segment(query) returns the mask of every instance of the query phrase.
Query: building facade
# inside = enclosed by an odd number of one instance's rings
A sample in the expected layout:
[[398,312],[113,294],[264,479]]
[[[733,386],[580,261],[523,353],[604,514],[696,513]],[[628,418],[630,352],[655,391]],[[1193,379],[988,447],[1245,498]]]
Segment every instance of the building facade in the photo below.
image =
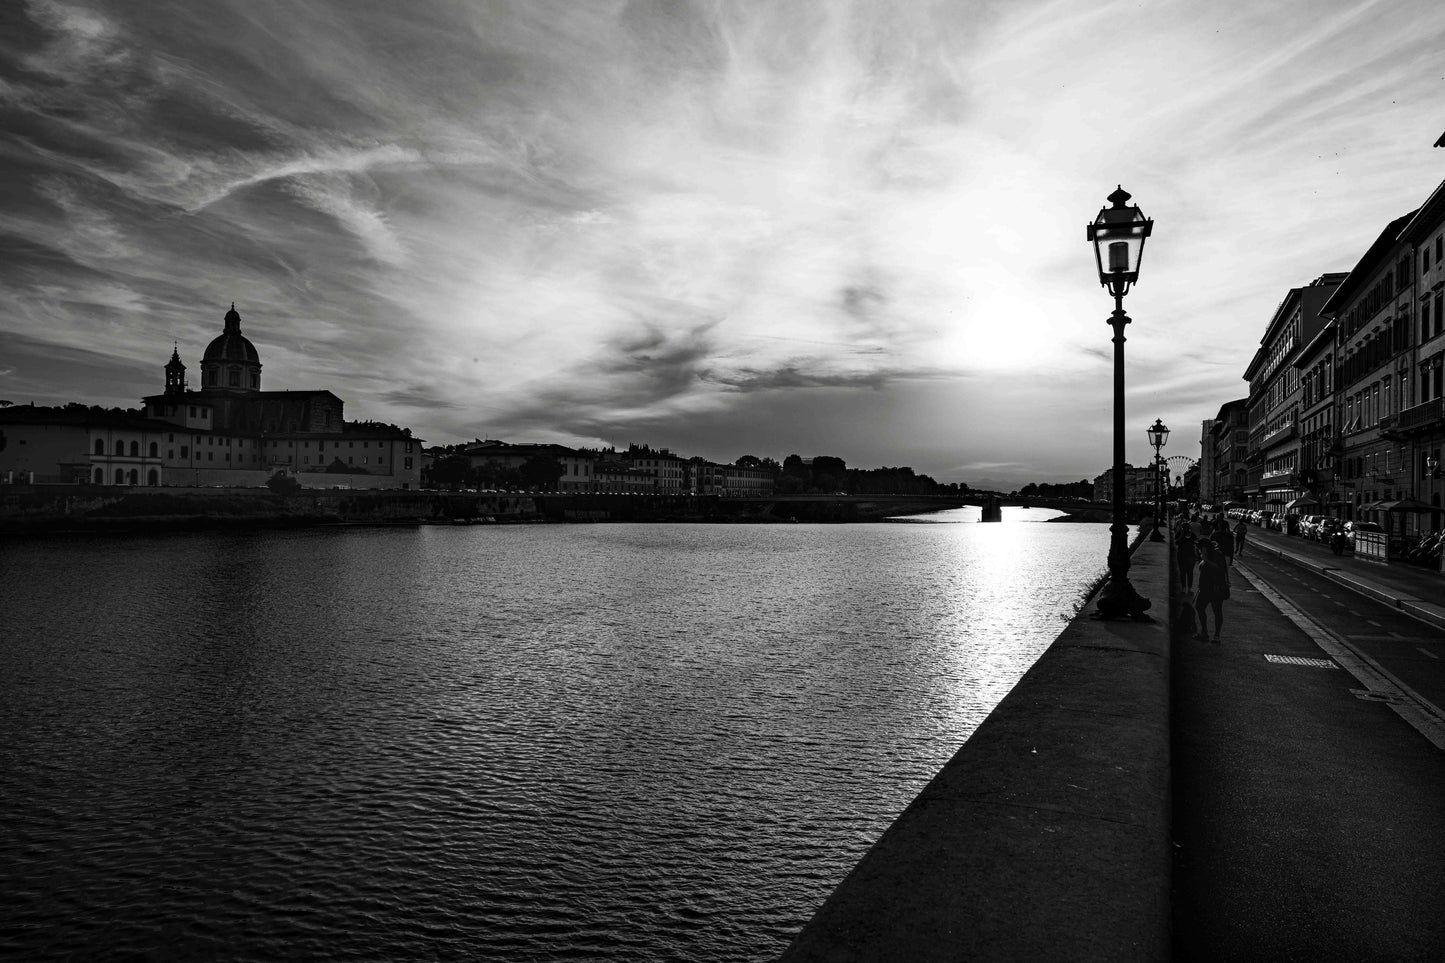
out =
[[1440,464],[1445,455],[1445,345],[1445,183],[1441,184],[1401,231],[1400,241],[1408,246],[1413,267],[1410,295],[1417,321],[1414,355],[1411,359],[1413,395],[1402,399],[1402,406],[1389,434],[1404,448],[1401,459],[1410,469],[1413,497],[1434,508],[1432,514],[1415,520],[1436,531],[1445,525],[1441,510],[1445,489]]
[[1222,406],[1211,421],[1210,458],[1213,468],[1212,501],[1201,503],[1222,506],[1229,503],[1246,505],[1246,493],[1253,483],[1257,487],[1258,469],[1252,474],[1250,470],[1249,441],[1249,402],[1246,397],[1229,402]]
[[1302,393],[1300,371],[1294,362],[1301,350],[1316,339],[1327,323],[1320,312],[1347,275],[1326,273],[1305,286],[1290,289],[1279,304],[1243,377],[1249,382],[1247,476],[1243,500],[1248,507],[1280,510],[1305,494],[1300,467]]
[[1416,211],[1390,221],[1323,307],[1335,322],[1336,395],[1335,404],[1339,436],[1334,452],[1339,461],[1342,515],[1349,519],[1360,518],[1363,506],[1404,496],[1410,490],[1410,467],[1405,458],[1405,448],[1392,434],[1398,413],[1412,405],[1415,389],[1413,382],[1414,302],[1413,266],[1410,246],[1398,238]]
[[419,488],[422,444],[406,430],[374,422],[345,422],[341,399],[329,391],[262,391],[260,354],[241,331],[241,319],[233,304],[223,319],[223,332],[207,346],[201,361],[203,388],[190,390],[177,346],[164,368],[164,392],[143,398],[143,412],[108,411],[76,404],[54,409],[15,407],[0,412],[0,421],[23,442],[0,453],[0,470],[57,483],[141,486],[261,486],[277,473],[293,476],[306,488]]

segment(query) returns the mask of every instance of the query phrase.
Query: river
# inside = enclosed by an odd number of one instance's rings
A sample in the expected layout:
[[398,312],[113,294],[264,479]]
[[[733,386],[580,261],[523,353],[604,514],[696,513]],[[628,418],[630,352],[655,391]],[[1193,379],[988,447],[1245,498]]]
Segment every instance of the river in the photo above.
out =
[[1053,639],[1105,564],[1107,526],[1027,523],[1055,513],[1009,509],[1002,524],[980,525],[974,509],[870,525],[564,525],[353,528],[276,532],[10,538],[0,549],[0,746],[5,784],[0,789],[0,957],[29,959],[139,955],[155,959],[772,960],[824,898]]

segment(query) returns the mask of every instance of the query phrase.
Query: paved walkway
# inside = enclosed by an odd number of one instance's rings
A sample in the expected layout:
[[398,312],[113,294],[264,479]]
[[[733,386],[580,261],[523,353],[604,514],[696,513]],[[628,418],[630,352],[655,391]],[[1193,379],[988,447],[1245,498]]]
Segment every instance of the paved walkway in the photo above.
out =
[[1429,702],[1394,686],[1399,680],[1359,646],[1359,623],[1381,626],[1374,644],[1413,648],[1420,663],[1445,657],[1445,576],[1411,567],[1336,557],[1324,546],[1252,528],[1245,553],[1238,561],[1220,645],[1197,641],[1178,631],[1173,642],[1172,731],[1175,959],[1184,960],[1445,960],[1445,917],[1439,898],[1445,883],[1445,722]]

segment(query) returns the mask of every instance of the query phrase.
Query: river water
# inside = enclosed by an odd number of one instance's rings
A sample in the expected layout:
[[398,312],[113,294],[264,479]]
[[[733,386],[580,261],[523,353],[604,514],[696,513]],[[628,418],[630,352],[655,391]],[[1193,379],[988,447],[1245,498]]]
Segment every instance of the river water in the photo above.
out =
[[436,527],[8,540],[0,549],[0,882],[0,956],[25,959],[136,956],[153,959],[772,960],[841,879],[1051,641],[1105,564],[1107,526],[1027,524],[1052,512],[1009,511],[1002,525],[979,525],[976,508],[882,525],[647,525]]

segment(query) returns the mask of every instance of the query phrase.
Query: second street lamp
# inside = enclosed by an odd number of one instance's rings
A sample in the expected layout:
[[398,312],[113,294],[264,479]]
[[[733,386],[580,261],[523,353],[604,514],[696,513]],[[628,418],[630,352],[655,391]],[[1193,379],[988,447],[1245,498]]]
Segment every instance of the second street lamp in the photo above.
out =
[[1137,206],[1125,206],[1131,195],[1119,186],[1108,198],[1112,206],[1101,209],[1095,220],[1087,226],[1087,238],[1094,246],[1100,282],[1114,296],[1115,306],[1108,323],[1113,327],[1114,360],[1113,449],[1114,462],[1113,519],[1108,557],[1108,580],[1098,596],[1096,615],[1105,619],[1125,617],[1147,620],[1146,611],[1152,603],[1138,594],[1128,580],[1130,561],[1127,541],[1128,527],[1125,514],[1124,328],[1131,321],[1123,309],[1123,298],[1137,281],[1145,241],[1152,232],[1152,220],[1146,219]]
[[1163,541],[1164,537],[1159,531],[1159,519],[1163,509],[1161,474],[1163,470],[1160,450],[1167,442],[1167,438],[1170,430],[1163,424],[1161,419],[1156,418],[1156,422],[1145,432],[1154,450],[1154,459],[1155,503],[1153,529],[1149,540],[1156,542]]

